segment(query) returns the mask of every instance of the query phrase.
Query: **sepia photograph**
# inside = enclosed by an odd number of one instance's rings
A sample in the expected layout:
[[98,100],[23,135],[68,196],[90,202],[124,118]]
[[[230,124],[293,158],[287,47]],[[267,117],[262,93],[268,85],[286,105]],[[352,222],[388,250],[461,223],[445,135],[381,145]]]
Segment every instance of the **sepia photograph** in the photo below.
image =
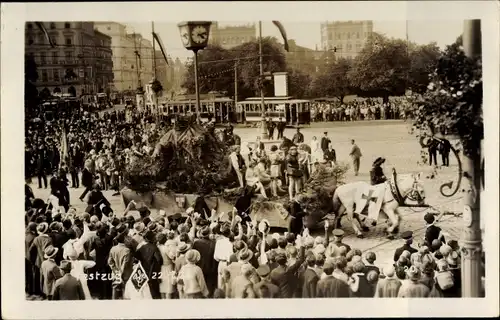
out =
[[[16,232],[16,261],[21,269],[23,246],[19,235],[24,234],[24,279],[20,268],[16,274],[19,292],[24,281],[24,305],[48,306],[58,310],[57,317],[69,318],[69,305],[57,308],[61,302],[133,300],[136,304],[161,299],[165,306],[194,298],[182,306],[195,309],[199,303],[207,308],[227,299],[254,306],[275,298],[278,306],[304,302],[343,303],[366,297],[382,317],[392,301],[401,303],[402,316],[412,316],[405,301],[445,303],[470,298],[497,300],[498,288],[488,286],[498,278],[498,225],[498,202],[498,189],[489,189],[498,182],[498,168],[490,171],[485,166],[498,167],[498,106],[498,82],[488,84],[496,96],[487,100],[483,83],[485,35],[493,24],[476,17],[411,18],[410,13],[390,19],[367,13],[357,20],[350,14],[294,20],[278,13],[273,21],[268,14],[235,15],[185,14],[177,20],[174,15],[134,18],[131,14],[68,19],[60,12],[57,19],[37,18],[34,12],[16,24],[23,27],[16,40],[22,48],[23,71],[15,85],[24,89],[17,101],[20,119],[16,134],[24,143],[24,158],[16,146],[16,169],[24,162],[24,222],[18,212],[20,204],[2,194],[2,200],[17,228],[2,227],[5,238]],[[4,182],[23,181],[2,163]],[[4,130],[2,121],[2,154],[11,142]],[[477,311],[498,315],[498,303],[489,310]],[[498,70],[498,47],[495,60],[488,64]],[[487,246],[484,242],[487,236],[497,238]],[[489,41],[498,43],[498,29]],[[2,98],[2,119],[7,112]],[[330,310],[329,317],[341,316]]]

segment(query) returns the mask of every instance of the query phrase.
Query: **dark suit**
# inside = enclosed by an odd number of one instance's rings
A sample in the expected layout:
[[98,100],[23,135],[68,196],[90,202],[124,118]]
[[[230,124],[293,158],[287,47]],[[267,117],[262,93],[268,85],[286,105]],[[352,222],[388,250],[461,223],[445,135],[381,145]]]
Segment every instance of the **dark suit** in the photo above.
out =
[[396,250],[394,256],[394,261],[398,261],[399,259],[399,258],[404,251],[407,250],[412,254],[416,252],[418,252],[418,250],[414,248],[407,244],[406,244],[401,247],[397,249]]
[[34,272],[35,274],[33,263],[31,262],[35,260],[35,258],[30,256],[30,248],[32,243],[36,236],[33,232],[26,232],[25,239],[25,289],[26,293],[31,294],[37,294],[36,289],[40,286],[34,283]]
[[331,142],[331,140],[327,137],[322,137],[321,142],[321,148],[323,151],[323,152],[327,151],[329,146]]
[[160,279],[153,277],[153,274],[159,274],[161,271],[161,267],[163,263],[163,259],[159,250],[157,246],[151,243],[146,243],[139,248],[136,252],[135,257],[140,261],[150,280],[148,282],[151,293],[152,299],[161,299],[159,284]]
[[196,239],[193,244],[193,249],[194,249],[200,252],[200,260],[198,264],[202,270],[210,296],[217,287],[218,264],[214,258],[215,245],[215,241],[207,239]]
[[54,287],[52,300],[85,300],[85,296],[84,293],[83,288],[79,280],[72,276],[71,274],[67,273],[61,278],[56,281]]
[[93,174],[86,168],[85,167],[82,171],[82,175],[81,179],[82,181],[82,185],[86,188],[80,197],[80,199],[84,200],[83,199],[86,195],[91,190],[94,179]]
[[280,298],[293,298],[295,291],[295,287],[298,281],[296,273],[305,259],[305,255],[304,254],[305,248],[301,247],[299,255],[296,261],[293,265],[288,266],[284,266],[280,265],[271,271],[270,277],[272,283],[278,286]]
[[301,297],[304,298],[315,298],[317,293],[317,284],[319,280],[319,278],[316,272],[310,268],[307,268],[302,274],[301,280],[302,284],[302,288]]
[[341,280],[339,280],[332,276],[328,276],[328,277],[318,281],[317,288],[317,298],[347,298],[351,295],[349,286]]
[[279,293],[279,288],[275,285],[272,283],[267,281],[267,280],[263,280],[254,285],[254,290],[259,298],[265,298],[260,296],[260,289],[263,287],[267,287],[267,288],[269,291],[269,298],[280,298]]

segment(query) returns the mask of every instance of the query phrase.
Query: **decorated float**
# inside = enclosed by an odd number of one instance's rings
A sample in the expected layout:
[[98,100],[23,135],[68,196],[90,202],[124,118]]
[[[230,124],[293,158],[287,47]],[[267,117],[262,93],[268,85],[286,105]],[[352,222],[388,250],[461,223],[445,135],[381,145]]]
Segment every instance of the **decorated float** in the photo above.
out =
[[[227,219],[237,200],[244,193],[237,180],[232,178],[230,173],[232,169],[229,155],[235,147],[234,142],[238,143],[239,137],[220,138],[225,134],[217,134],[214,127],[199,125],[193,118],[179,117],[174,124],[158,141],[152,156],[145,155],[131,161],[126,170],[125,181],[126,187],[120,191],[125,207],[132,200],[153,209],[165,211],[166,216],[183,215],[189,207],[196,207],[202,199],[210,210],[214,209],[221,220]],[[300,198],[303,209],[311,214],[311,221],[321,220],[331,209],[331,198],[338,183],[342,183],[347,167],[338,166],[334,168],[321,167],[309,179]],[[272,227],[287,228],[290,217],[290,202],[287,195],[269,200],[254,195],[249,212],[250,216],[258,221],[266,218]]]

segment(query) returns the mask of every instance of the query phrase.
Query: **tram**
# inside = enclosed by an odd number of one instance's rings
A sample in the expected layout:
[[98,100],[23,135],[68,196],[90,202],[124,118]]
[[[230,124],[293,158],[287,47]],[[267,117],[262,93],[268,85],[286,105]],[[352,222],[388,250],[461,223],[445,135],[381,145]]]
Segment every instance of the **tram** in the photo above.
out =
[[[265,97],[264,100],[265,109],[267,118],[271,118],[274,121],[284,120],[287,125],[294,126],[306,124],[310,124],[311,116],[311,100],[294,99],[291,97]],[[260,96],[255,98],[249,98],[236,104],[237,122],[242,123],[257,122],[262,120],[262,105]]]
[[[216,123],[227,123],[236,122],[236,114],[233,99],[226,97],[203,97],[200,101],[200,119],[205,122],[213,120]],[[159,104],[159,111],[162,116],[168,117],[178,115],[187,115],[196,113],[196,99],[191,97],[184,97],[176,100],[160,101]]]

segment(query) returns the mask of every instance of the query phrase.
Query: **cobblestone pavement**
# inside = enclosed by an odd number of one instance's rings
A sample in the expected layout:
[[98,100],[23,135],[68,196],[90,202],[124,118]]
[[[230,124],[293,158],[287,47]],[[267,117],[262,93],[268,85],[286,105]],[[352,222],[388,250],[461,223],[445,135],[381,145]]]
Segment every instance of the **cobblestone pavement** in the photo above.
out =
[[[416,163],[420,160],[420,147],[416,138],[408,133],[409,126],[402,121],[365,121],[361,122],[341,123],[336,122],[328,123],[315,123],[308,127],[302,128],[306,144],[310,142],[313,136],[321,137],[326,130],[337,153],[338,162],[349,162],[350,139],[355,139],[363,155],[361,161],[360,174],[356,177],[351,170],[347,173],[346,181],[369,181],[369,171],[373,160],[380,156],[386,157],[385,169],[387,174],[391,168],[395,167],[399,173],[422,172],[424,177],[424,185],[426,190],[427,202],[439,211],[461,212],[460,193],[450,198],[443,197],[439,192],[439,187],[445,182],[456,179],[457,169],[456,159],[450,158],[450,167],[439,170],[437,176],[433,179],[425,179],[432,171],[429,165],[420,166]],[[356,238],[350,225],[344,221],[343,228],[346,232],[345,243],[364,251],[371,250],[377,254],[377,264],[382,266],[392,262],[392,257],[396,248],[402,245],[403,240],[388,240],[384,235],[386,224],[382,219],[375,228],[366,233],[364,239]],[[403,208],[402,213],[402,219],[400,231],[412,230],[415,235],[415,242],[422,242],[425,230],[423,217],[427,211],[419,208]],[[437,224],[454,239],[460,239],[461,233],[461,217],[446,214]],[[235,128],[235,133],[241,136],[243,146],[250,141],[254,141],[261,129],[253,128]],[[78,199],[83,189],[70,189],[71,204],[80,210],[85,210],[85,204]],[[105,195],[111,203],[116,212],[124,209],[120,196],[112,196],[113,191],[106,191]],[[35,196],[45,199],[49,196],[49,189],[37,189],[37,184],[32,184]],[[291,139],[296,130],[288,127],[284,135]],[[245,153],[244,147],[241,153]]]

